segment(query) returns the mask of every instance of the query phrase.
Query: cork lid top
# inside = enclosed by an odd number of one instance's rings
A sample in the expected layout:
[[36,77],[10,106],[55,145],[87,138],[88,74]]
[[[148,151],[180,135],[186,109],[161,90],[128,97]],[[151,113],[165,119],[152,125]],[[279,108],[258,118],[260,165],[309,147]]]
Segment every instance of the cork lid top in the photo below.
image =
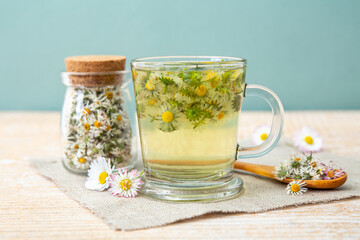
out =
[[86,56],[74,56],[65,58],[66,71],[71,72],[100,72],[121,71],[125,69],[126,57],[122,56],[108,55],[90,55]]
[[123,82],[124,74],[118,71],[125,70],[126,56],[104,55],[88,55],[86,56],[73,56],[65,58],[65,63],[67,72],[63,74],[63,82],[67,85],[74,85],[81,86],[94,87],[112,85],[120,84]]

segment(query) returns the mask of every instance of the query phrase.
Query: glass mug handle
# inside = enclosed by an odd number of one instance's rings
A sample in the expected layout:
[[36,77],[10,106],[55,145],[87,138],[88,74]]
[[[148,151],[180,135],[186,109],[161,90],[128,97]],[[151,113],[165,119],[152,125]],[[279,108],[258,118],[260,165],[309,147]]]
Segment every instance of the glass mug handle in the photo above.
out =
[[282,133],[284,121],[284,110],[281,102],[277,95],[271,90],[263,86],[259,85],[251,84],[247,84],[245,87],[245,92],[246,96],[256,96],[261,98],[265,100],[270,106],[272,110],[273,115],[272,119],[271,130],[267,138],[264,142],[259,145],[254,146],[250,147],[244,147],[237,144],[236,158],[234,159],[237,160],[243,158],[253,158],[262,156],[268,153],[276,146],[280,139]]

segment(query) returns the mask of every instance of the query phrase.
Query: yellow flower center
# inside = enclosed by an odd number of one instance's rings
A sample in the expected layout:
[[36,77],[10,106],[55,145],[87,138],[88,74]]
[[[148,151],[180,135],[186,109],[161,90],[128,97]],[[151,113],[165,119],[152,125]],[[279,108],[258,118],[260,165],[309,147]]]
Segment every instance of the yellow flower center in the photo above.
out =
[[109,98],[109,100],[113,98],[113,93],[111,92],[107,92],[105,95],[108,100]]
[[90,112],[90,109],[84,108],[83,111],[84,114],[90,114],[91,110]]
[[116,118],[119,123],[122,119],[122,118],[119,114]]
[[138,75],[138,73],[134,70],[133,69],[132,74],[134,81],[135,79]]
[[163,113],[162,116],[162,120],[167,123],[171,122],[173,120],[173,116],[174,117],[172,112],[168,111],[167,111]]
[[314,169],[317,165],[316,162],[312,162],[311,164],[313,168],[314,166]]
[[217,113],[217,117],[220,121],[223,117],[224,119],[225,114],[223,111],[221,112],[218,114]]
[[295,158],[295,161],[300,161],[302,159],[300,158]]
[[312,145],[314,141],[312,137],[310,136],[306,136],[304,139],[304,140],[307,144]]
[[214,79],[216,80],[211,81],[210,84],[212,88],[218,87],[217,86],[218,84],[218,80]]
[[90,124],[89,123],[85,123],[84,126],[85,129],[88,130],[90,129]]
[[333,178],[335,176],[335,172],[332,170],[330,170],[327,174],[328,177]]
[[216,73],[210,70],[207,70],[209,71],[205,71],[207,72],[206,79],[211,79],[215,77],[216,77]]
[[291,191],[296,192],[298,192],[300,190],[300,186],[299,185],[295,183],[295,185],[294,183],[291,187]]
[[205,95],[207,90],[206,91],[206,87],[204,85],[200,85],[199,88],[196,89],[195,93],[200,97],[201,97]]
[[99,176],[99,183],[101,184],[105,184],[106,182],[106,178],[108,177],[108,173],[106,172],[101,172]]
[[264,141],[268,138],[268,134],[267,133],[262,133],[264,134],[261,134],[260,138],[263,142]]
[[155,98],[153,98],[148,101],[148,102],[150,105],[154,105],[157,101],[157,99]]
[[128,190],[130,189],[132,184],[130,180],[128,179],[123,179],[120,183],[120,187],[124,190]]
[[74,149],[79,149],[79,145],[77,144],[75,144],[74,147]]
[[236,78],[240,73],[240,71],[235,71],[232,73],[232,77]]
[[213,117],[213,112],[209,109],[205,109],[206,112],[209,113],[210,116]]
[[155,89],[155,85],[151,83],[148,81],[147,82],[145,85],[146,88],[151,91]]
[[106,130],[108,131],[112,128],[110,126],[106,126]]
[[98,121],[95,121],[94,124],[94,126],[98,128],[102,126],[102,123]]
[[80,158],[79,157],[78,162],[82,163],[82,164],[86,162],[86,159],[84,158]]

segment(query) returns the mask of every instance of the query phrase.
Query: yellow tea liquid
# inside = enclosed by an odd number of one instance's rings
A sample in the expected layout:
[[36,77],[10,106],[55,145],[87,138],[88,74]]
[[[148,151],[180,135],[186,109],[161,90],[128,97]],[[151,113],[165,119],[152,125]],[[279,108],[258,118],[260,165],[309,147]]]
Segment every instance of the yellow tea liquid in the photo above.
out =
[[141,135],[143,157],[145,168],[154,176],[161,178],[176,180],[192,181],[208,179],[211,180],[225,175],[230,172],[233,166],[236,146],[237,132],[237,115],[223,123],[209,124],[198,130],[194,130],[190,124],[181,126],[178,131],[168,132],[164,132],[154,128],[150,122],[146,120],[139,120]]

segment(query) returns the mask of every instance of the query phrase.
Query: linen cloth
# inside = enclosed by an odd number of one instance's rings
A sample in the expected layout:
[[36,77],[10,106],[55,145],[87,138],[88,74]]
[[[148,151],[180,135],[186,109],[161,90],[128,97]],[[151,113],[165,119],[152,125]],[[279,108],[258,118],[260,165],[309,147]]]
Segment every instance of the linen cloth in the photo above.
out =
[[[238,212],[253,213],[262,212],[275,209],[283,208],[289,206],[326,202],[360,196],[360,176],[358,172],[360,168],[360,161],[355,159],[350,159],[334,155],[325,151],[313,155],[318,158],[323,162],[327,163],[331,160],[346,171],[348,175],[348,180],[344,185],[336,189],[324,190],[314,190],[310,189],[304,194],[300,196],[295,196],[287,195],[285,190],[286,184],[267,178],[239,171],[234,174],[241,177],[244,182],[244,187],[241,193],[236,197],[228,200],[212,202],[172,202],[156,200],[141,195],[135,198],[120,198],[113,196],[108,191],[100,192],[85,189],[84,184],[86,180],[86,176],[77,175],[69,172],[63,167],[60,159],[38,158],[29,159],[34,167],[42,175],[53,181],[64,193],[88,209],[96,215],[101,218],[114,229],[123,230],[130,230],[141,229],[160,226],[210,213],[220,212],[225,213],[234,213]],[[277,147],[270,153],[260,158],[246,159],[247,162],[276,166],[282,161],[289,159],[291,154],[297,151],[286,141],[281,141]]]

